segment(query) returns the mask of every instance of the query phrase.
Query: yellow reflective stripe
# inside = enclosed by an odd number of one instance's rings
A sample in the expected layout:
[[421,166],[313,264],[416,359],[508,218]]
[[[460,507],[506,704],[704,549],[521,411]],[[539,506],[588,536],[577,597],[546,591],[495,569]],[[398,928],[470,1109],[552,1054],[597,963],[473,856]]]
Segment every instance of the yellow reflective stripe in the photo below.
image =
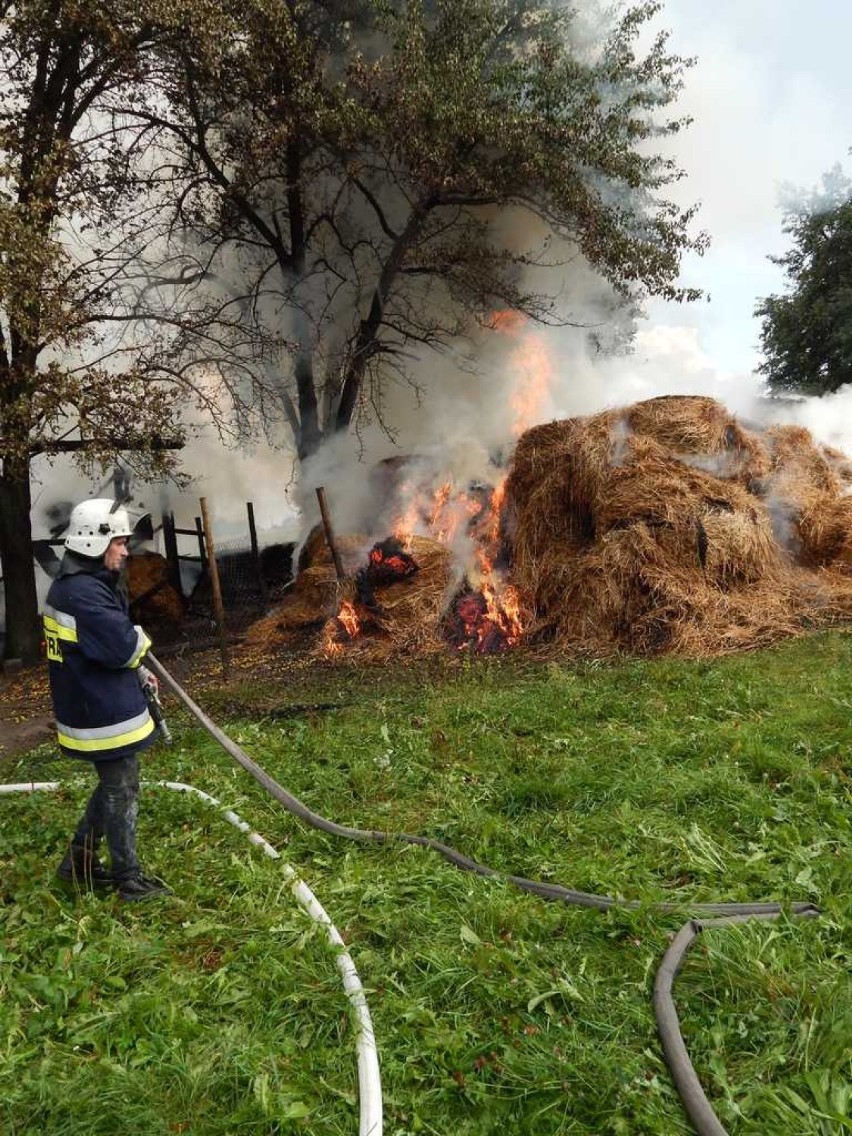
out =
[[45,614],[43,617],[44,628],[46,633],[56,638],[71,642],[78,642],[78,636],[75,628],[69,627],[62,624],[52,617]]
[[152,645],[152,641],[140,626],[136,625],[137,635],[137,647],[134,653],[125,665],[129,668],[134,669],[138,668],[144,655]]
[[122,747],[143,740],[155,729],[155,722],[149,717],[146,723],[136,729],[117,735],[101,738],[84,740],[71,737],[58,730],[58,741],[63,747],[80,752],[102,752]]
[[57,719],[56,726],[58,731],[69,737],[78,741],[101,740],[126,734],[146,724],[149,719],[149,712],[146,706],[141,712],[134,716],[126,719],[101,726],[71,726]]

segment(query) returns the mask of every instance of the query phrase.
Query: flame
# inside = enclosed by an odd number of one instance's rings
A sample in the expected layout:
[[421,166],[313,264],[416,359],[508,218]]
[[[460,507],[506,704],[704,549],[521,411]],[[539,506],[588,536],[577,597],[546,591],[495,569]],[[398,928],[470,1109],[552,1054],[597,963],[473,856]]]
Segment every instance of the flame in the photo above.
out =
[[359,634],[361,625],[357,612],[352,602],[348,600],[344,600],[341,605],[336,617],[350,638],[354,638]]
[[517,588],[503,580],[501,574],[495,570],[485,549],[478,549],[478,567],[480,572],[479,593],[482,597],[484,610],[475,626],[467,628],[470,636],[475,635],[475,647],[487,648],[486,640],[490,635],[497,634],[502,641],[501,648],[516,645],[521,639],[523,627],[520,597]]
[[506,640],[507,646],[514,646],[520,641],[523,629],[521,603],[519,592],[514,585],[507,584],[499,592],[494,594],[493,601],[489,600],[489,609],[488,614],[498,625]]
[[[503,512],[506,493],[505,473],[493,489],[476,482],[462,488],[451,478],[430,485],[426,481],[425,466],[416,466],[396,492],[404,503],[389,530],[398,545],[398,550],[374,547],[368,560],[366,581],[378,592],[359,597],[361,615],[369,621],[366,611],[381,605],[380,589],[395,579],[403,580],[410,574],[412,537],[423,536],[452,547],[468,590],[457,596],[449,616],[451,641],[482,651],[503,650],[521,641],[526,612],[517,589],[505,580]],[[510,338],[509,359],[515,382],[509,402],[515,437],[545,417],[557,369],[543,336],[525,315],[514,310],[494,311],[487,323],[499,334]],[[348,601],[343,603],[326,638],[329,653],[339,653],[340,645],[363,633],[357,609]]]
[[462,640],[458,645],[460,650],[471,649],[480,653],[495,653],[509,649],[520,641],[522,633],[521,604],[517,590],[511,585],[500,586],[490,580],[484,581],[479,591],[465,593],[457,600],[455,610],[462,623],[464,632]]
[[526,325],[528,321],[526,316],[514,309],[505,309],[492,312],[486,324],[490,328],[508,334],[514,334],[520,332]]
[[471,535],[478,543],[480,547],[478,551],[487,554],[489,572],[500,540],[500,527],[502,510],[505,499],[507,475],[505,473],[491,492],[487,501],[477,502],[479,511],[471,527]]
[[437,491],[430,516],[430,526],[433,538],[443,543],[452,544],[463,525],[468,528],[482,510],[482,502],[464,491],[453,491],[452,483],[447,482]]
[[405,559],[400,555],[394,555],[386,556],[379,550],[373,549],[369,555],[370,562],[374,565],[380,565],[387,568],[391,574],[402,578],[410,573],[410,571]]
[[403,513],[395,519],[391,527],[392,534],[406,549],[410,544],[411,536],[415,533],[426,535],[433,539],[446,544],[452,543],[462,524],[470,521],[482,508],[481,503],[463,491],[456,490],[452,480],[446,480],[433,490],[427,490],[408,484],[401,493],[405,496],[407,490],[411,498]]
[[[502,650],[519,642],[523,625],[520,600],[516,589],[506,584],[502,571],[496,566],[502,543],[501,516],[506,494],[506,477],[505,473],[493,489],[483,486],[466,490],[459,489],[450,478],[429,489],[410,480],[403,491],[409,494],[406,508],[393,524],[393,535],[407,551],[412,533],[418,531],[441,543],[452,545],[457,554],[461,555],[470,590],[455,601],[455,612],[465,646],[484,651]],[[514,331],[523,327],[525,321],[514,312],[500,317],[500,327]],[[381,554],[376,546],[369,556],[371,564],[387,563],[392,566],[394,557]]]
[[450,543],[458,527],[459,519],[457,512],[453,507],[452,490],[452,485],[451,481],[445,481],[435,492],[428,514],[428,526],[434,538],[443,543]]
[[514,415],[512,434],[516,437],[543,419],[555,378],[555,365],[541,335],[529,330],[511,356],[518,376],[518,380],[509,399]]
[[418,493],[414,487],[406,485],[403,491],[403,495],[411,498],[403,514],[394,521],[391,527],[391,533],[404,547],[408,547],[412,536],[421,526],[421,510]]
[[323,635],[322,652],[327,657],[339,657],[343,652],[343,645],[338,638],[339,634],[339,630],[335,619],[331,618],[326,621],[323,630]]
[[323,638],[322,651],[328,657],[338,657],[343,653],[345,641],[356,638],[359,634],[361,629],[361,621],[354,604],[349,600],[343,600],[337,615],[327,620],[323,629]]
[[516,344],[510,358],[510,365],[516,377],[514,388],[510,396],[510,405],[513,412],[512,433],[515,438],[532,426],[541,421],[546,410],[556,374],[556,365],[541,334],[531,327],[528,317],[512,309],[494,311],[488,321],[487,326],[513,339]]

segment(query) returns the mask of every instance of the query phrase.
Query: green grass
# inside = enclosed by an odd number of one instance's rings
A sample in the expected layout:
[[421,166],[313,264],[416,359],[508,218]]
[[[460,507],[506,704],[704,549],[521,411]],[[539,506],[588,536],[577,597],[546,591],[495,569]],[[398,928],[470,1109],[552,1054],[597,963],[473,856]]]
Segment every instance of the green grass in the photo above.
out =
[[[849,976],[852,637],[832,632],[755,654],[708,662],[662,661],[572,665],[505,659],[392,669],[329,668],[265,683],[238,680],[198,698],[272,775],[322,815],[359,826],[428,833],[502,870],[645,901],[748,900],[814,900],[824,912],[820,920],[753,924],[704,933],[688,957],[675,990],[686,1041],[704,1087],[731,1133],[818,1135],[852,1133],[852,981]],[[200,801],[152,788],[144,798],[139,841],[146,863],[174,886],[175,899],[130,910],[110,898],[66,897],[51,874],[86,795],[76,788],[54,796],[0,797],[0,1131],[17,1134],[350,1133],[358,1128],[353,1028],[330,947],[294,903],[280,869]],[[169,706],[176,747],[146,757],[146,777],[185,780],[215,794],[267,836],[315,890],[347,942],[367,991],[380,1053],[388,1134],[624,1133],[677,1134],[691,1131],[663,1062],[649,1001],[656,967],[684,916],[617,910],[605,914],[543,902],[496,881],[467,876],[420,848],[360,846],[326,837],[289,817],[200,730]],[[19,761],[0,761],[0,781],[73,776],[78,767],[42,749]]]

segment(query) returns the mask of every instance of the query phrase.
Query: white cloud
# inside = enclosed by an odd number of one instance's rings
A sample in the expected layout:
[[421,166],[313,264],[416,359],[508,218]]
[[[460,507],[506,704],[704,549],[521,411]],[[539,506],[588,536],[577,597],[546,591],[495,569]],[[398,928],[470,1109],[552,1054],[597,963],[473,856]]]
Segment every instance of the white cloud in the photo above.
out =
[[759,297],[781,290],[784,276],[767,258],[787,248],[778,200],[781,183],[814,186],[825,171],[845,158],[852,138],[848,122],[850,79],[845,47],[852,35],[852,8],[835,0],[812,0],[805,12],[798,0],[719,0],[709,9],[706,0],[670,0],[659,22],[672,30],[671,48],[679,54],[697,56],[697,64],[688,72],[678,109],[694,118],[693,125],[673,140],[674,151],[689,176],[673,189],[681,203],[701,202],[699,224],[710,232],[712,246],[703,259],[691,257],[685,261],[685,280],[710,292],[710,302],[675,316],[670,306],[655,304],[650,310],[653,319],[684,322],[699,328],[706,349],[722,367],[749,370],[756,364],[760,329],[752,313]]

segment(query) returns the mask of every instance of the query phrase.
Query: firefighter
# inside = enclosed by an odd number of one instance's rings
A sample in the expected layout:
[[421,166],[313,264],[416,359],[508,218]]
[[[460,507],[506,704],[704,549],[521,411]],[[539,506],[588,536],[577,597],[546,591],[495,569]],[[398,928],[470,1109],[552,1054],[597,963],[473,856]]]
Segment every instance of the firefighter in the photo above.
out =
[[[57,872],[58,878],[92,888],[114,888],[122,900],[134,902],[171,893],[161,880],[143,873],[136,852],[139,781],[138,754],[156,739],[155,726],[141,687],[140,675],[157,682],[140,664],[152,643],[144,631],[129,618],[126,598],[117,586],[133,529],[127,510],[108,499],[91,499],[78,504],[71,513],[61,567],[49,590],[44,610],[44,629],[51,691],[59,745],[64,755],[92,762],[99,780]],[[98,857],[99,846],[105,837],[111,865],[107,868]]]

